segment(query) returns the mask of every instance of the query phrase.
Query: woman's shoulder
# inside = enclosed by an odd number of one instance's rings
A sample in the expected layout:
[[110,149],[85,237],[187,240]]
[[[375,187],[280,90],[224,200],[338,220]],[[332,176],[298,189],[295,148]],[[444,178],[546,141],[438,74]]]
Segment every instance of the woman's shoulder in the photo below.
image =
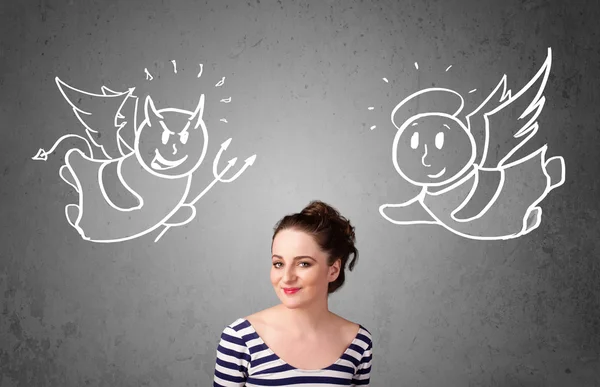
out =
[[353,339],[358,338],[362,339],[364,341],[371,341],[371,334],[362,324],[349,320],[337,315],[334,315],[338,321],[340,331],[345,332],[345,336]]
[[370,337],[370,331],[363,325],[359,323],[348,320],[342,317],[336,315],[341,322],[342,327],[346,327],[346,329],[352,330],[359,333],[368,334]]
[[370,332],[361,324],[353,322],[346,320],[346,331],[345,335],[347,342],[350,342],[349,346],[352,346],[360,354],[362,358],[368,357],[373,347],[373,340]]
[[267,317],[265,317],[265,312],[268,310],[263,310],[247,316],[243,317],[239,317],[230,323],[225,326],[224,331],[230,331],[239,332],[245,330],[252,330],[256,326],[264,326],[268,320],[269,321]]
[[275,307],[270,307],[256,312],[241,319],[246,321],[250,324],[254,326],[263,326],[267,325],[269,321],[277,321],[276,311]]
[[373,338],[370,331],[364,326],[362,324],[358,324],[358,333],[356,334],[356,338],[360,344],[360,346],[364,348],[362,349],[368,350],[372,348],[373,344]]
[[249,321],[244,318],[239,317],[225,326],[222,333],[232,336],[240,337],[244,335],[244,331],[248,329],[250,325]]

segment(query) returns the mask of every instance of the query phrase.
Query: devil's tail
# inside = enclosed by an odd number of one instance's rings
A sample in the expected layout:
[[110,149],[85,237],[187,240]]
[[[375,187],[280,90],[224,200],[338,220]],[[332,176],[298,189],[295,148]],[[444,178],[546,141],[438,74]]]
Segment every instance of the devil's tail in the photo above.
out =
[[89,154],[87,154],[89,158],[94,159],[93,149],[88,139],[76,134],[68,134],[60,137],[49,150],[45,150],[42,148],[39,149],[35,156],[32,157],[33,160],[38,160],[45,161],[48,159],[48,155],[54,152],[55,150],[62,141],[68,138],[75,138],[83,140],[87,146]]

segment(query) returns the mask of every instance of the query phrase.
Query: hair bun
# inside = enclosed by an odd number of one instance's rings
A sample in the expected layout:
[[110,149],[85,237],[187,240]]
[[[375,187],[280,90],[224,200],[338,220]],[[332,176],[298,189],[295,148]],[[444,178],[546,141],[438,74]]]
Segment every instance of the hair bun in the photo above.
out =
[[316,200],[311,202],[301,211],[301,215],[319,217],[322,225],[327,224],[333,224],[337,225],[339,230],[343,232],[346,237],[351,241],[355,241],[355,235],[354,228],[349,221],[339,213],[336,209],[321,201]]
[[311,201],[300,213],[307,216],[317,216],[324,217],[329,215],[333,215],[334,209],[330,207],[326,204],[320,201]]

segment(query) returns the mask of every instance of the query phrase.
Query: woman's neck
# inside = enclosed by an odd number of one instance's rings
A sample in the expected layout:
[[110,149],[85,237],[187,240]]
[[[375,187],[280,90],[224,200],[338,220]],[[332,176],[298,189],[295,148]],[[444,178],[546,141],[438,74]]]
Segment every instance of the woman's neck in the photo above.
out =
[[301,337],[312,336],[324,330],[332,322],[332,314],[328,308],[327,301],[324,304],[312,305],[306,308],[297,308],[291,309],[282,304],[279,305],[279,309],[282,318],[280,322],[290,334]]

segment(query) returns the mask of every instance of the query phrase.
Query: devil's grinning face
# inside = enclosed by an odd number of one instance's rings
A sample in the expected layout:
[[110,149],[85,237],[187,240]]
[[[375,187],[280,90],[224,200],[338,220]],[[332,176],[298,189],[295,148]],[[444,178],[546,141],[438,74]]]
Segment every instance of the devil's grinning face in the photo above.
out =
[[393,152],[394,162],[397,171],[406,179],[414,184],[422,186],[438,186],[449,182],[463,174],[473,163],[475,156],[475,143],[471,134],[456,117],[441,113],[427,113],[414,116],[406,121],[398,131],[394,140]]
[[201,95],[199,104],[194,112],[171,108],[156,110],[150,95],[145,100],[145,119],[136,135],[135,152],[139,161],[146,170],[155,175],[167,178],[176,178],[188,175],[195,171],[203,160],[207,147],[207,132],[202,117],[204,102],[204,95]]

